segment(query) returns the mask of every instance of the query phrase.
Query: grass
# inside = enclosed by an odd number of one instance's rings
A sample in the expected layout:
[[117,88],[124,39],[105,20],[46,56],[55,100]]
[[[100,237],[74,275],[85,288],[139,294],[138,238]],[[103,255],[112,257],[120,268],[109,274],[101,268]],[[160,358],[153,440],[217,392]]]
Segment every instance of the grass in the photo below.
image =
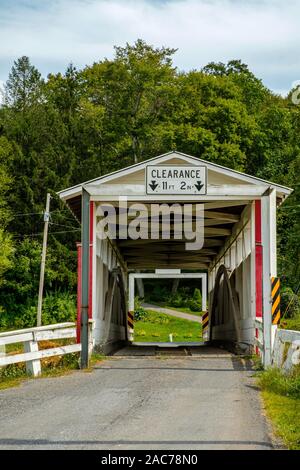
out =
[[[41,360],[42,372],[41,376],[38,378],[51,377],[55,377],[67,374],[68,373],[79,368],[78,362],[79,358],[79,353],[74,353],[60,357],[58,356],[52,358],[48,358],[46,363],[45,360]],[[18,363],[16,364],[12,364],[5,367],[1,370],[0,379],[0,390],[17,386],[26,380],[34,378],[26,373],[26,368],[25,363]]]
[[172,333],[174,342],[189,342],[202,341],[202,328],[200,323],[174,317],[163,313],[159,313],[151,310],[147,310],[146,317],[142,320],[134,322],[134,341],[139,342],[169,342],[169,334]]
[[272,368],[258,374],[258,383],[262,390],[262,394],[267,414],[274,424],[275,432],[283,441],[290,450],[300,450],[300,368],[294,368],[293,372],[288,375],[283,374],[279,369]]
[[292,318],[282,319],[280,324],[280,328],[298,331],[300,331],[300,314],[298,314],[298,315]]
[[[79,353],[72,353],[61,356],[56,356],[41,360],[42,375],[38,379],[53,377],[57,377],[68,374],[75,370],[79,370]],[[27,379],[35,379],[28,375],[27,376],[25,363],[18,363],[16,364],[12,364],[2,368],[0,371],[0,390],[18,386]],[[91,357],[90,362],[90,367],[87,371],[91,371],[93,366],[104,359],[104,355],[94,353]]]

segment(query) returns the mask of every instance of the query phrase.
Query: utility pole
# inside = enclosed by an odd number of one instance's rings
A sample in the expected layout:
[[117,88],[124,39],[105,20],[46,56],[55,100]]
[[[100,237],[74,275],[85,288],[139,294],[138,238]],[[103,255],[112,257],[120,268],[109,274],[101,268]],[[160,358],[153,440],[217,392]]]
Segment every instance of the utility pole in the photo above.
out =
[[45,266],[46,256],[47,245],[48,229],[50,214],[49,212],[50,208],[50,201],[51,197],[49,192],[48,194],[47,192],[46,207],[44,214],[44,225],[43,242],[41,262],[40,276],[39,287],[38,304],[37,315],[37,326],[41,326],[42,310],[43,293],[44,281]]

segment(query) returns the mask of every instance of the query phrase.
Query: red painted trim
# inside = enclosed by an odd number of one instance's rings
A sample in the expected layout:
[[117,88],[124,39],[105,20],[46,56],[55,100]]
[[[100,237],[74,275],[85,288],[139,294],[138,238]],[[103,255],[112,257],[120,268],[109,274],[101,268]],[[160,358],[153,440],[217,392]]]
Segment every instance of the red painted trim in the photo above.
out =
[[260,200],[256,200],[255,203],[255,239],[256,243],[261,243],[262,241],[262,233],[261,226],[262,228],[261,221],[261,202]]

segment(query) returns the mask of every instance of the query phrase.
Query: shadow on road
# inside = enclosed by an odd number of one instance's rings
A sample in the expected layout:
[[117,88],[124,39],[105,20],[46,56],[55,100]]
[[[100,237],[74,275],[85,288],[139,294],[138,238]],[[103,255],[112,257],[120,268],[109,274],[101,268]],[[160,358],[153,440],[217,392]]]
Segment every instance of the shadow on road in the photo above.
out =
[[161,440],[157,441],[153,440],[149,441],[125,440],[104,440],[100,441],[94,440],[74,440],[58,441],[43,439],[32,440],[28,439],[0,439],[0,446],[31,446],[35,445],[40,446],[51,446],[56,445],[61,446],[72,445],[76,446],[81,445],[104,445],[102,446],[114,445],[118,446],[123,445],[196,445],[226,445],[249,446],[260,446],[268,448],[273,448],[272,444],[268,442],[256,441],[226,440],[205,440],[183,441],[185,440],[175,441],[170,440],[164,441]]

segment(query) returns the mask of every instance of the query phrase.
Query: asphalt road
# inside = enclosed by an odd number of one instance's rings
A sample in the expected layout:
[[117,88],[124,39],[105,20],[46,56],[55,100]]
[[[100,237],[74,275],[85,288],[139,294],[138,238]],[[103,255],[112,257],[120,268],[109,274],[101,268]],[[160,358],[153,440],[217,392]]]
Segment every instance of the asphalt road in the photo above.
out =
[[262,412],[259,395],[251,372],[237,358],[181,357],[172,358],[148,357],[113,357],[101,363],[91,372],[79,371],[63,377],[27,381],[19,387],[0,391],[0,449],[268,449],[272,448],[267,425]]

